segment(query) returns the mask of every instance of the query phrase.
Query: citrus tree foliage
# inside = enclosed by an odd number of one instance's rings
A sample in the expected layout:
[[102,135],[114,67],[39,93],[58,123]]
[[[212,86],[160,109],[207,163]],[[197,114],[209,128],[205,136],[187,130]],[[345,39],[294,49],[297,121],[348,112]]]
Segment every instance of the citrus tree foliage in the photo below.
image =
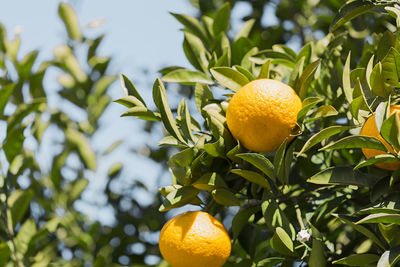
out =
[[[76,15],[68,4],[60,4],[58,12],[64,24],[68,38],[66,43],[55,48],[53,57],[45,62],[38,62],[39,51],[34,50],[22,56],[19,50],[21,40],[18,35],[11,40],[4,27],[0,25],[0,130],[4,136],[0,144],[0,266],[87,266],[115,266],[128,260],[119,258],[124,255],[131,263],[143,263],[146,255],[158,254],[156,243],[142,236],[144,232],[158,231],[164,221],[162,214],[154,214],[155,206],[143,207],[141,203],[133,199],[130,193],[135,187],[145,187],[141,183],[124,186],[125,191],[119,192],[111,189],[111,185],[117,181],[123,166],[117,162],[108,172],[108,181],[103,192],[97,192],[107,197],[107,204],[113,208],[116,215],[116,223],[110,227],[89,220],[86,216],[75,209],[75,204],[88,184],[88,177],[95,176],[99,160],[112,152],[120,142],[103,151],[91,145],[91,141],[100,128],[99,119],[112,100],[106,93],[117,77],[107,71],[112,58],[100,56],[97,50],[105,36],[90,38],[83,32]],[[57,92],[53,91],[50,83],[44,81],[50,71],[57,74]],[[139,244],[145,248],[130,260],[131,244]],[[132,203],[132,210],[121,207],[121,201]],[[45,159],[38,155],[46,153]]]
[[[225,266],[290,266],[296,262],[313,266],[339,264],[351,266],[395,266],[400,257],[399,171],[388,171],[375,167],[375,163],[399,161],[399,120],[397,115],[389,116],[389,106],[398,102],[400,56],[398,34],[400,9],[396,1],[376,1],[358,0],[345,3],[339,8],[339,1],[328,1],[327,7],[334,13],[327,17],[313,16],[316,21],[310,25],[320,25],[325,33],[323,39],[307,41],[297,52],[285,45],[277,43],[265,48],[253,29],[256,21],[248,19],[238,33],[229,35],[231,4],[221,4],[216,12],[208,11],[198,19],[182,14],[172,14],[183,26],[184,41],[183,49],[193,68],[169,67],[161,70],[162,78],[157,78],[153,87],[153,99],[156,109],[150,108],[127,77],[120,76],[125,96],[115,101],[129,108],[123,115],[161,123],[165,130],[165,137],[157,143],[161,146],[176,148],[176,152],[167,161],[173,179],[171,184],[158,190],[164,198],[159,210],[163,212],[189,204],[197,205],[212,214],[223,218],[228,214],[234,215],[230,229],[234,251]],[[275,153],[255,153],[244,148],[232,137],[226,124],[225,116],[230,97],[246,83],[261,77],[284,81],[294,89],[303,101],[303,107],[298,114],[297,138],[291,143],[284,142]],[[194,88],[193,99],[181,99],[178,107],[170,107],[164,83],[177,83]],[[373,112],[382,137],[395,149],[389,151],[379,139],[359,135],[361,126]],[[304,6],[311,2],[315,3],[315,9],[308,9],[318,14],[318,1],[280,1],[277,8],[288,11],[281,17],[293,16],[290,8],[284,9],[284,5]],[[367,160],[361,152],[361,148],[371,148],[387,151],[382,155]],[[205,9],[206,1],[191,1]],[[359,29],[363,21],[365,26],[375,24],[372,28]],[[312,236],[309,240],[305,231]],[[208,1],[217,4],[222,1]],[[293,11],[301,13],[303,9]]]

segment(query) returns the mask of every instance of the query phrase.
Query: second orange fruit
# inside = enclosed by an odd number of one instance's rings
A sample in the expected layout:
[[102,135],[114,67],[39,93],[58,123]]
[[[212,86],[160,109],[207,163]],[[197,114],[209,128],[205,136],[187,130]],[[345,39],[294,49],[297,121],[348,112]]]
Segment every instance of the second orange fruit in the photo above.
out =
[[269,79],[259,79],[251,82],[242,87],[232,98],[229,104],[226,117],[228,127],[235,139],[239,140],[242,145],[246,148],[258,152],[269,152],[277,150],[282,143],[287,137],[289,142],[293,137],[291,134],[297,123],[297,114],[302,107],[302,102],[294,90],[289,86],[281,82]]
[[[380,134],[377,128],[375,120],[375,114],[374,114],[366,120],[361,130],[360,135],[374,137],[380,140],[391,153],[395,153],[391,147],[384,139]],[[383,169],[395,171],[400,167],[400,161],[394,161],[396,162],[378,163],[377,162],[376,166]],[[362,151],[366,158],[370,158],[381,154],[385,154],[386,152],[374,149],[363,148]],[[392,105],[390,108],[390,114],[397,112],[400,117],[400,105]]]

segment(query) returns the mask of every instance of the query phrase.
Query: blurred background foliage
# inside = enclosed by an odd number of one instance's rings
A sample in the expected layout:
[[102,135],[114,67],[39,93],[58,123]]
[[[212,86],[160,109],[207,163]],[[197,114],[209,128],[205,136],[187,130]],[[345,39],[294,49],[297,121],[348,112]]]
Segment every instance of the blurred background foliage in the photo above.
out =
[[[55,48],[53,58],[45,62],[36,62],[39,51],[32,51],[23,55],[18,52],[21,40],[18,35],[12,37],[4,27],[0,27],[0,126],[5,135],[1,145],[0,170],[0,199],[1,203],[0,234],[0,266],[143,266],[154,265],[167,266],[161,260],[157,245],[159,231],[169,215],[158,211],[161,201],[160,194],[154,195],[154,202],[150,205],[143,205],[131,192],[137,187],[153,193],[155,189],[147,189],[143,183],[122,184],[121,176],[124,166],[116,162],[109,170],[104,190],[94,197],[105,196],[107,205],[112,207],[115,221],[111,226],[91,220],[77,208],[77,201],[82,201],[82,193],[88,185],[89,177],[95,175],[100,159],[106,157],[116,149],[123,141],[114,144],[105,150],[92,146],[92,140],[105,125],[99,125],[99,119],[112,103],[108,91],[119,75],[108,70],[113,58],[98,55],[97,50],[105,36],[90,37],[82,28],[76,15],[70,5],[61,4],[58,11],[60,19],[64,22],[67,38],[64,45]],[[330,34],[330,26],[337,12],[344,2],[336,0],[265,1],[257,0],[247,1],[191,0],[192,5],[198,9],[197,17],[212,16],[228,1],[233,11],[237,8],[248,10],[248,14],[230,23],[242,23],[254,18],[254,26],[247,39],[240,44],[241,51],[248,51],[252,48],[269,49],[276,44],[285,44],[297,51],[309,42],[321,40]],[[363,56],[361,47],[368,46],[367,42],[377,38],[375,33],[396,29],[395,23],[388,16],[378,12],[371,12],[358,17],[335,32],[340,46],[329,55],[324,55],[325,42],[315,47],[317,55],[335,58],[329,62],[345,62],[348,51],[352,50],[352,68]],[[140,148],[135,152],[148,156],[167,170],[166,162],[175,149],[154,146]],[[58,99],[48,99],[48,89],[43,81],[49,70],[58,73]],[[174,98],[193,97],[192,86],[167,84],[167,90]],[[341,83],[341,72],[321,74],[321,87],[338,88]],[[150,121],[140,130],[150,134],[161,130]],[[330,202],[320,209],[332,209],[334,204],[349,196],[350,192],[335,202]],[[339,164],[353,157],[343,154],[335,159]],[[311,168],[304,176],[310,176],[317,171]],[[232,41],[236,33],[228,32],[228,37]],[[327,219],[321,216],[319,223],[323,225]]]

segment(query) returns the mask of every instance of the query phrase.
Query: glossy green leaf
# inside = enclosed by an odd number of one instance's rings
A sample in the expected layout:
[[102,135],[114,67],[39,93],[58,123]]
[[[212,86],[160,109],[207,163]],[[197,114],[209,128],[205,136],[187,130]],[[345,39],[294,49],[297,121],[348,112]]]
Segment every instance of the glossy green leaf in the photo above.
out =
[[349,256],[348,256],[332,262],[334,264],[340,264],[348,266],[369,266],[375,263],[379,260],[379,256],[375,254],[354,254]]
[[178,114],[180,117],[180,127],[182,134],[182,135],[186,140],[194,142],[194,137],[192,133],[192,127],[191,116],[188,109],[186,101],[183,99],[182,99],[179,105],[178,110]]
[[400,247],[394,247],[389,250],[385,251],[381,256],[376,266],[379,267],[392,267],[396,266],[400,259]]
[[285,141],[281,144],[274,157],[273,166],[274,164],[274,173],[275,175],[282,184],[286,184],[285,173],[285,152],[287,143],[287,139],[285,139]]
[[357,171],[353,171],[352,167],[331,167],[326,169],[319,172],[308,179],[307,182],[317,184],[322,184],[329,185],[327,184],[346,185],[353,185],[371,187],[376,183],[377,179],[376,177]]
[[207,105],[209,101],[213,99],[213,95],[208,85],[200,83],[196,83],[194,95],[197,108],[200,114],[203,114],[203,107]]
[[171,110],[168,103],[168,100],[165,88],[162,82],[159,78],[157,78],[153,86],[153,99],[155,104],[159,110],[163,124],[169,133],[178,140],[183,143],[185,143],[185,142],[180,133],[178,129]]
[[255,78],[251,72],[239,65],[235,65],[234,68],[234,69],[238,71],[244,75],[245,75],[248,80],[250,81],[255,80]]
[[362,219],[355,223],[358,223],[356,224],[369,223],[385,223],[389,224],[394,223],[392,224],[400,225],[400,214],[394,214],[378,213],[374,213],[376,214],[371,214]]
[[17,235],[14,241],[18,254],[23,255],[27,253],[28,252],[29,244],[30,242],[37,232],[37,230],[35,222],[33,218],[29,218],[24,222],[23,223],[20,230]]
[[225,182],[221,176],[218,173],[214,172],[212,173],[207,173],[198,178],[196,181],[192,183],[192,186],[200,190],[213,190],[217,188],[228,188]]
[[198,20],[196,18],[183,14],[169,13],[172,15],[182,24],[189,30],[200,38],[201,40],[206,41],[207,39],[206,31],[205,30]]
[[370,77],[370,85],[373,93],[384,98],[385,98],[391,93],[392,89],[391,87],[386,84],[385,83],[383,71],[383,67],[382,62],[378,62],[374,67],[372,70]]
[[321,151],[329,149],[344,149],[365,148],[375,149],[379,150],[384,151],[388,150],[386,148],[380,140],[374,137],[357,135],[351,135],[353,136],[348,136],[341,139],[323,147],[319,150]]
[[396,147],[400,147],[400,120],[398,112],[394,112],[389,118],[384,121],[383,122],[380,131],[381,136],[388,142],[394,146]]
[[286,255],[293,256],[294,248],[293,243],[290,237],[285,231],[282,227],[277,227],[275,232],[270,242],[272,248],[276,251],[284,255]]
[[358,0],[354,0],[356,1],[348,2],[343,5],[332,21],[330,30],[333,32],[334,31],[347,22],[358,16],[362,15],[370,10],[375,7],[375,5],[372,1]]
[[395,48],[391,47],[389,51],[385,57],[381,62],[382,64],[382,77],[384,82],[386,86],[392,86],[399,87],[400,85],[399,81],[400,77],[400,54]]
[[362,161],[354,167],[355,170],[360,168],[372,165],[379,163],[392,162],[400,161],[400,159],[395,157],[394,155],[388,154],[382,154],[378,155]]
[[237,91],[242,87],[249,82],[248,78],[243,74],[240,72],[228,67],[215,67],[210,70],[214,78],[223,85],[228,88],[236,92]]
[[348,102],[349,103],[351,103],[353,99],[353,88],[351,87],[350,76],[350,68],[351,52],[349,52],[344,67],[342,77],[343,90],[345,95]]
[[187,58],[192,65],[197,69],[205,73],[209,72],[208,71],[207,67],[209,63],[207,59],[207,55],[208,53],[201,39],[195,35],[191,33],[187,32],[185,32],[185,37],[183,45],[184,51]]
[[185,69],[177,69],[168,73],[164,76],[163,76],[162,80],[166,82],[174,82],[186,85],[195,85],[196,83],[213,84],[213,81],[205,74],[201,72],[197,71],[193,71]]
[[310,149],[312,147],[324,140],[332,136],[344,131],[354,128],[353,126],[333,126],[326,128],[317,133],[307,140],[303,147],[299,153],[298,156]]
[[233,194],[230,190],[221,188],[217,188],[212,191],[212,196],[215,201],[219,204],[226,206],[240,206],[240,202],[238,198],[236,198],[235,194]]
[[298,94],[301,100],[302,99],[303,100],[307,95],[307,91],[309,88],[311,83],[314,79],[314,75],[319,65],[320,65],[321,59],[318,59],[312,63],[307,66],[302,73],[302,74],[299,79],[295,84],[293,88]]
[[232,169],[231,172],[240,176],[251,182],[259,185],[269,190],[270,190],[270,185],[264,176],[263,176],[256,172],[247,170],[236,169]]
[[344,223],[350,226],[355,230],[359,232],[371,240],[381,248],[384,249],[385,246],[384,245],[378,237],[377,235],[367,228],[361,225],[355,223],[347,219],[343,216],[333,215],[336,217]]
[[276,183],[276,179],[274,171],[274,166],[269,159],[262,155],[258,153],[243,153],[241,154],[236,154],[236,156],[248,162],[260,170],[272,180]]
[[176,189],[170,192],[165,198],[162,203],[162,204],[159,209],[160,212],[164,212],[174,208],[182,206],[188,204],[196,198],[199,191],[199,190],[193,187],[189,186],[185,186]]
[[304,118],[307,113],[319,103],[322,101],[323,101],[323,99],[319,97],[307,97],[309,98],[305,98],[302,103],[302,109],[298,112],[297,116],[297,120],[300,121]]
[[121,86],[126,97],[132,96],[136,98],[138,100],[146,107],[145,101],[143,99],[138,92],[136,88],[133,84],[125,75],[121,74],[120,76],[120,80]]
[[137,106],[129,109],[121,115],[121,117],[130,116],[134,116],[141,119],[151,121],[161,121],[162,119],[159,113],[155,113],[149,110],[145,107],[141,106]]

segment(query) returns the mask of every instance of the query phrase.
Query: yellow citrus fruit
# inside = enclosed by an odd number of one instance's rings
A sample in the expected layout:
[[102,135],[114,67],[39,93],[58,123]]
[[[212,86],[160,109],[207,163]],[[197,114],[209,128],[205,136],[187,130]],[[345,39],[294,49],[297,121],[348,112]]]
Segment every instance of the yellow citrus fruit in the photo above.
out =
[[[371,115],[364,124],[361,130],[360,135],[374,137],[380,140],[391,153],[395,153],[391,147],[383,138],[380,134],[377,128],[375,120],[375,115]],[[377,167],[388,170],[393,170],[391,171],[397,170],[400,166],[400,160],[395,162],[379,163],[375,164]],[[366,158],[370,158],[381,154],[385,154],[386,152],[374,149],[363,148],[362,151]],[[392,115],[395,111],[400,117],[400,105],[394,105],[390,107],[390,112]]]
[[297,122],[297,114],[302,107],[302,102],[294,90],[289,86],[281,82],[269,79],[258,79],[247,84],[237,91],[229,103],[226,118],[228,127],[235,139],[239,140],[242,145],[248,149],[259,152],[269,152],[277,150],[282,143],[287,137],[289,142],[294,137],[290,135],[295,127]]
[[220,267],[225,263],[231,252],[231,241],[227,232],[222,223],[212,216],[205,212],[195,211],[193,212],[186,212],[176,216],[167,222],[161,230],[159,241],[159,248],[164,259],[173,267]]

